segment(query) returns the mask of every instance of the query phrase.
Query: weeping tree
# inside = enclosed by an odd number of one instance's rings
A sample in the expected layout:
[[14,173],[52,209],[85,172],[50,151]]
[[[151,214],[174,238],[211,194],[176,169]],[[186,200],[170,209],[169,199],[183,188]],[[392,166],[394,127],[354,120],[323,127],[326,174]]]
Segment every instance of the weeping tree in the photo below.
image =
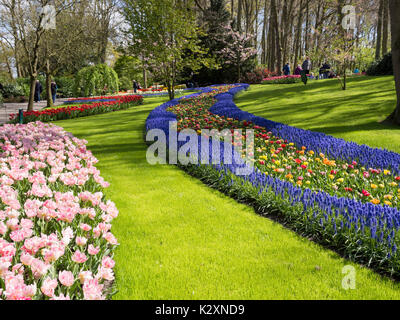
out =
[[91,66],[81,69],[77,74],[75,78],[74,93],[76,96],[80,96],[85,97],[103,95],[108,94],[112,94],[118,92],[119,88],[118,82],[118,75],[113,69],[108,66],[104,64],[99,64],[101,65]]

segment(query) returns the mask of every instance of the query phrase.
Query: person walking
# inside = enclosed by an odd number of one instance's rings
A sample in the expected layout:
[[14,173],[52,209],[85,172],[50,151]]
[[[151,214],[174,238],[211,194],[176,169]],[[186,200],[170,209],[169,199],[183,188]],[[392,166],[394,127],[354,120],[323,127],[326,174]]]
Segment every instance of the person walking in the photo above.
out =
[[312,65],[309,57],[306,57],[306,60],[303,62],[302,67],[303,71],[306,75],[310,74],[311,68],[312,70]]
[[296,69],[295,70],[294,75],[301,75],[302,69],[300,65],[297,65]]
[[138,85],[137,81],[135,80],[133,80],[133,87],[134,93],[137,93]]
[[327,79],[328,79],[329,75],[329,74],[331,67],[329,64],[330,63],[325,62],[322,67],[324,70],[324,78]]
[[290,75],[290,71],[291,72],[289,63],[287,63],[283,68],[284,75],[286,76]]
[[41,98],[40,96],[43,90],[42,86],[39,80],[36,80],[35,88],[34,99],[35,103],[40,102]]
[[58,87],[55,81],[52,81],[51,84],[51,91],[53,103],[55,103],[56,99],[56,98]]

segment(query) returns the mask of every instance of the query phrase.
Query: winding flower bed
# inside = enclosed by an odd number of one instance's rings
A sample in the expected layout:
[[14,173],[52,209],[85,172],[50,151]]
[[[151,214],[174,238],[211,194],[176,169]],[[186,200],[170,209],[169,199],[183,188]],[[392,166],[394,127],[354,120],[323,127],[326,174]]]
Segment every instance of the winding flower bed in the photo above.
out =
[[[202,94],[194,95],[162,105],[151,113],[147,122],[147,130],[154,128],[162,129],[168,134],[168,121],[177,121],[177,131],[189,128],[196,130],[198,134],[204,129],[253,129],[255,133],[254,149],[255,165],[250,174],[243,178],[234,174],[236,168],[244,163],[209,165],[190,165],[183,168],[213,186],[238,199],[253,205],[260,212],[266,214],[274,213],[301,233],[337,250],[349,257],[392,275],[400,276],[399,254],[397,249],[399,244],[400,212],[400,155],[389,151],[362,146],[320,133],[299,129],[258,117],[240,110],[233,102],[233,97],[237,92],[248,88],[247,84],[233,87],[226,86],[202,89]],[[224,153],[221,142],[221,159]],[[204,142],[199,137],[199,145]],[[199,146],[198,155],[203,150]],[[210,141],[206,140],[210,147]],[[185,143],[181,142],[178,147]]]
[[24,125],[4,125],[0,130],[0,299],[16,300],[47,299],[82,299],[93,300],[110,298],[112,294],[113,270],[114,265],[113,252],[118,244],[116,239],[111,232],[111,222],[119,213],[113,202],[106,200],[102,192],[108,186],[94,165],[98,162],[86,148],[86,141],[77,139],[57,126],[37,122]]
[[[102,101],[84,104],[77,106],[70,106],[51,109],[46,109],[39,111],[27,111],[23,113],[24,117],[24,124],[37,121],[46,122],[69,119],[94,115],[122,110],[139,105],[143,103],[143,97],[139,95],[127,95],[125,96],[107,97],[106,101]],[[19,122],[18,115],[12,113],[9,123],[14,124]],[[89,102],[96,99],[87,99]]]

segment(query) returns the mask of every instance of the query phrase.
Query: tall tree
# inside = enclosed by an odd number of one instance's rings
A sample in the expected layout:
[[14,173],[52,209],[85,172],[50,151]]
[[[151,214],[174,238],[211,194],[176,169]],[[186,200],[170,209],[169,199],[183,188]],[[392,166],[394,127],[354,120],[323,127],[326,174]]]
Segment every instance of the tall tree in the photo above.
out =
[[276,43],[275,45],[276,53],[276,69],[279,75],[280,73],[281,75],[282,65],[282,51],[280,35],[279,22],[278,18],[276,2],[275,0],[271,0],[271,17],[273,29],[272,29],[275,35],[275,39]]
[[[40,0],[34,1],[12,0],[1,0],[0,4],[5,12],[8,14],[8,19],[2,19],[2,24],[7,26],[16,33],[13,35],[16,46],[20,46],[27,66],[27,73],[30,79],[30,90],[28,106],[28,111],[33,110],[35,85],[39,70],[39,53],[44,44],[42,39],[48,27],[52,28],[52,18],[56,19],[59,14],[71,6],[76,1],[52,0]],[[54,16],[51,10],[46,11],[45,9],[51,9],[51,5],[55,9]]]
[[382,26],[384,2],[386,0],[380,0],[379,4],[378,17],[377,28],[376,47],[376,52],[375,56],[376,60],[380,58],[381,57],[382,37]]
[[389,0],[383,0],[383,9],[382,28],[383,28],[382,33],[382,55],[384,55],[387,53],[388,49],[388,44],[389,24]]
[[395,123],[400,125],[400,21],[398,18],[400,15],[400,1],[396,0],[390,0],[389,4],[390,8],[391,24],[392,48],[392,53],[394,73],[396,86],[397,96],[397,105],[395,110],[389,118]]
[[192,9],[194,5],[193,1],[185,0],[123,0],[124,8],[123,12],[126,22],[129,26],[126,33],[128,36],[131,52],[145,57],[152,69],[153,73],[163,80],[168,89],[170,99],[174,99],[175,95],[175,87],[179,75],[185,68],[189,68],[194,71],[198,70],[203,64],[207,65],[210,61],[204,58],[205,51],[200,48],[198,36],[199,32],[196,22],[196,18]]

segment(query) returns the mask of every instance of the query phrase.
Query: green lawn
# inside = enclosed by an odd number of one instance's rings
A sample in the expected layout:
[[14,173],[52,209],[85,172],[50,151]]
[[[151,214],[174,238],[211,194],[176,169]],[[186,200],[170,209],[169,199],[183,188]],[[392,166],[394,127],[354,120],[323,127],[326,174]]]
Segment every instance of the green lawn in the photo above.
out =
[[[89,140],[89,148],[100,161],[97,166],[111,185],[106,194],[117,204],[121,216],[114,222],[113,230],[121,244],[116,254],[116,273],[119,292],[115,299],[382,299],[400,299],[400,286],[364,268],[355,265],[357,272],[357,289],[346,291],[341,287],[343,266],[349,264],[334,253],[298,236],[275,222],[259,216],[250,208],[240,204],[210,188],[173,166],[150,166],[146,160],[146,146],[142,140],[145,120],[150,111],[163,102],[163,98],[148,98],[144,105],[124,111],[55,123],[77,136]],[[284,92],[293,97],[299,94],[281,90],[282,86],[266,87],[259,86],[246,93],[239,99],[246,109],[254,108],[258,112],[267,112],[267,99],[275,99],[276,106],[280,102],[274,93],[274,88],[285,104]],[[281,111],[284,115],[282,121],[295,116],[283,107]],[[298,125],[306,108],[304,104],[296,120]],[[317,111],[320,107],[315,103],[313,113],[326,113]],[[279,119],[279,109],[275,107],[275,120]],[[312,100],[318,91],[315,87],[315,92],[307,96]],[[343,93],[338,91],[331,96],[342,97]],[[263,89],[269,98],[263,98]],[[250,99],[254,99],[254,107],[250,103]],[[261,102],[266,104],[259,108]]]
[[395,109],[396,97],[393,76],[384,77],[358,77],[350,79],[348,83],[348,91],[341,90],[338,80],[334,79],[310,81],[307,86],[303,84],[279,85],[262,85],[252,86],[251,90],[238,96],[236,100],[237,105],[243,110],[268,119],[298,127],[315,131],[323,132],[330,135],[374,147],[384,148],[400,152],[400,127],[379,124]]

